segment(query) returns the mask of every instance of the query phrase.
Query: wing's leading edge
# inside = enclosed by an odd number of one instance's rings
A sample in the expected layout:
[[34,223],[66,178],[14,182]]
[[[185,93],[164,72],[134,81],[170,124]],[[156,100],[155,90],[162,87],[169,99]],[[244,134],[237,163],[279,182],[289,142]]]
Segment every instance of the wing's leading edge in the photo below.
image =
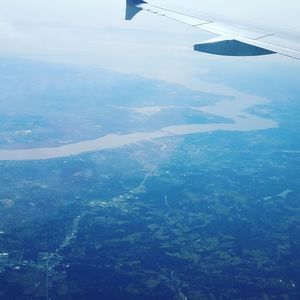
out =
[[277,53],[300,60],[300,35],[280,34],[271,31],[267,31],[229,22],[220,21],[209,18],[200,17],[152,5],[142,0],[126,0],[127,4],[126,9],[126,20],[130,20],[138,13],[143,10],[178,21],[196,28],[216,34],[221,37],[216,39],[195,45],[193,50],[197,51],[219,55],[236,56],[252,56],[267,55]]

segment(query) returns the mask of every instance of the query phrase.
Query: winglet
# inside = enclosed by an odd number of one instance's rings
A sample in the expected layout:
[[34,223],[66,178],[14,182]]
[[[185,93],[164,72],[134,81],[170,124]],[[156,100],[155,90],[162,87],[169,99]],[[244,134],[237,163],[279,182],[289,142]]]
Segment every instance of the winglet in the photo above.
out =
[[132,20],[135,15],[139,13],[139,12],[143,9],[137,6],[141,4],[145,4],[148,3],[142,0],[126,0],[126,15],[125,19],[128,20]]

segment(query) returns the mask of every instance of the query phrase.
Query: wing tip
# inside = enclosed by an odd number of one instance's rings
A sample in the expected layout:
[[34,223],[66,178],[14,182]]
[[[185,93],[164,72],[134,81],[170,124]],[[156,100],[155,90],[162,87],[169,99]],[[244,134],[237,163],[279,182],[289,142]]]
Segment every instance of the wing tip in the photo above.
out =
[[148,3],[142,0],[126,0],[126,11],[125,20],[132,20],[135,16],[136,15],[143,9],[137,6],[141,4],[145,4]]
[[148,3],[146,1],[142,0],[126,0],[127,5],[130,6],[136,6],[140,4],[143,4]]

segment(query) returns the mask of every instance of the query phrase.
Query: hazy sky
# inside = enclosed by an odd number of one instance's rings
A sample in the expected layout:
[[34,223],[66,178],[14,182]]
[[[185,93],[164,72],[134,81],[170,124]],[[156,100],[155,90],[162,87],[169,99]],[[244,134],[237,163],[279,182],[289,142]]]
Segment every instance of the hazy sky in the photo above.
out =
[[[72,25],[99,26],[103,21],[115,25],[115,18],[120,15],[120,11],[124,6],[125,0],[104,1],[104,0],[38,0],[1,0],[0,5],[0,17],[16,23],[24,22],[29,23],[43,23],[64,25]],[[183,1],[175,0],[151,0],[152,3],[161,5],[183,7],[198,12],[207,12],[211,14],[232,18],[237,18],[241,20],[249,20],[262,23],[276,22],[279,27],[294,27],[299,28],[299,16],[300,2],[297,0],[245,0],[241,1],[233,0],[187,0]],[[105,14],[101,13],[105,10]]]
[[[123,21],[125,0],[103,1],[105,0],[48,0],[0,0],[0,34],[2,39],[15,38],[19,35],[24,35],[32,30],[43,29],[46,27],[58,27],[97,28],[101,28],[110,26],[116,28],[126,26]],[[296,29],[300,28],[299,14],[300,8],[300,0],[245,0],[241,1],[233,0],[187,0],[183,1],[175,0],[152,0],[151,3],[174,7],[183,7],[194,12],[203,12],[215,16],[246,22],[261,24],[265,26],[274,27],[281,29]],[[143,18],[138,17],[135,22],[139,28],[144,28],[149,29],[148,16],[144,15]],[[174,23],[164,29],[178,31],[182,25]],[[161,24],[150,19],[150,26],[154,29],[162,29]]]

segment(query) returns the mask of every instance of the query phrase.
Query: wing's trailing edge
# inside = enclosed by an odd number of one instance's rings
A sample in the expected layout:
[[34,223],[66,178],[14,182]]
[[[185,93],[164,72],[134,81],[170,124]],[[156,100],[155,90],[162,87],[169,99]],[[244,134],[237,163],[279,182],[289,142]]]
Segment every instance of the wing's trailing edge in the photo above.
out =
[[184,13],[157,6],[152,5],[142,0],[126,0],[126,20],[130,20],[138,13],[143,10],[178,21],[187,25],[212,33],[217,34],[219,38],[195,45],[193,50],[197,51],[219,55],[236,56],[252,56],[267,55],[276,53],[300,60],[300,36],[295,36],[280,34],[274,32],[251,28],[242,24],[236,24],[222,21],[214,20],[208,17],[202,18]]

